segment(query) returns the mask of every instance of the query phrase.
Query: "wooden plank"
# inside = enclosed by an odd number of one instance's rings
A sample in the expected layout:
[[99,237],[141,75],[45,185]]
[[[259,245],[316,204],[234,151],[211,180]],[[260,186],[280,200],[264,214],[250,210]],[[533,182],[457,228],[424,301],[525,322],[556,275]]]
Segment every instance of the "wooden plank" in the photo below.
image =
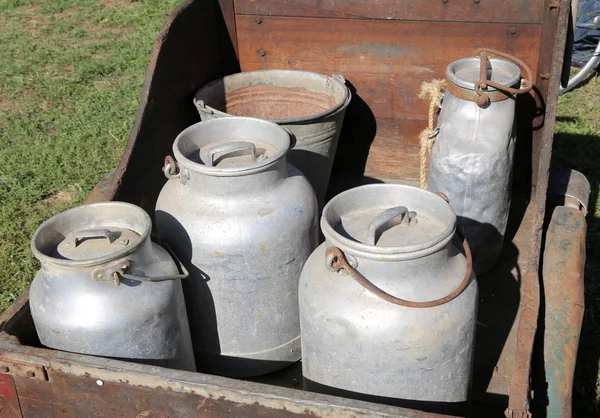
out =
[[[326,73],[340,72],[355,88],[357,93],[367,104],[377,119],[418,119],[426,117],[427,105],[416,97],[422,81],[445,77],[446,66],[454,60],[473,55],[478,47],[496,48],[514,55],[522,59],[533,68],[537,67],[540,32],[540,25],[523,25],[429,22],[381,21],[301,18],[263,17],[258,24],[252,16],[237,16],[237,21],[240,63],[243,71],[266,69],[298,69]],[[516,31],[513,35],[510,30],[513,25]]]
[[[263,17],[259,23],[251,16],[237,16],[240,60],[243,71],[280,68],[308,70],[328,74],[336,72],[345,75],[353,91],[353,99],[348,109],[336,160],[336,170],[344,171],[341,165],[354,167],[366,175],[381,179],[404,180],[418,180],[418,133],[426,126],[427,104],[416,97],[422,81],[445,77],[446,66],[454,60],[472,55],[477,48],[483,46],[500,49],[521,58],[533,68],[537,68],[540,25],[518,25],[515,35],[510,33],[510,26],[501,24],[429,23],[330,19],[326,21],[308,18]],[[346,146],[354,152],[345,151]],[[267,54],[257,54],[261,50]]]
[[236,12],[240,14],[283,16],[330,17],[352,19],[362,18],[385,19],[421,20],[475,22],[503,22],[526,23],[538,23],[542,20],[544,0],[395,0],[364,1],[357,0],[235,0]]
[[419,181],[419,155],[420,147],[417,135],[427,126],[427,120],[382,120],[378,121],[378,128],[376,137],[371,146],[365,169],[365,176],[385,180]]
[[222,16],[233,47],[237,54],[237,36],[235,20],[235,8],[233,0],[219,0],[220,7]]

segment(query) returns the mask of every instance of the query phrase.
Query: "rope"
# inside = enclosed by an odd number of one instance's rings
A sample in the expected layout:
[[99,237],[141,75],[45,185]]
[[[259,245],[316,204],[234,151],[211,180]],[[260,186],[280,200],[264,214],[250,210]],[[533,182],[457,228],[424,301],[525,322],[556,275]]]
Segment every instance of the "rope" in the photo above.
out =
[[435,118],[438,108],[438,100],[442,97],[446,84],[446,80],[440,79],[435,79],[431,81],[422,83],[418,97],[423,100],[429,101],[428,126],[419,134],[420,144],[420,187],[427,190],[427,165],[433,146],[437,132],[434,128]]

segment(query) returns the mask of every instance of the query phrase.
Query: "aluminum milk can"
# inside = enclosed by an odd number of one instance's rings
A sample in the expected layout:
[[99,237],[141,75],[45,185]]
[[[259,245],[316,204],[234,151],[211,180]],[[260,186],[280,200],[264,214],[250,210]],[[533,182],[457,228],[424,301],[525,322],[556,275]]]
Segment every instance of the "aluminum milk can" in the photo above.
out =
[[30,306],[37,333],[43,345],[58,350],[121,359],[165,367],[195,371],[191,340],[180,279],[187,277],[187,271],[172,258],[171,254],[150,239],[151,221],[147,213],[137,206],[121,202],[111,202],[86,205],[70,209],[51,218],[41,225],[33,236],[31,246],[34,254],[42,265],[30,288]]
[[[446,72],[448,86],[444,96],[438,121],[439,133],[432,148],[429,176],[429,190],[445,193],[458,218],[458,223],[472,249],[475,273],[479,275],[491,270],[501,255],[510,207],[512,170],[516,135],[514,127],[516,94],[531,90],[531,73],[524,63],[513,57],[491,50],[482,50],[477,57],[461,59],[450,64]],[[519,63],[528,73],[521,90],[521,70],[512,61]],[[509,57],[509,60],[500,58],[488,58],[488,54],[494,56]]]
[[308,387],[345,396],[377,400],[382,397],[395,403],[415,402],[422,408],[440,403],[445,405],[466,403],[468,397],[472,371],[477,304],[477,283],[472,272],[469,248],[456,238],[456,216],[443,197],[422,189],[396,184],[374,184],[351,189],[336,196],[325,206],[321,220],[321,227],[326,240],[309,258],[302,272],[299,288],[299,299],[302,336],[302,356],[303,376]]
[[237,377],[263,374],[283,368],[300,359],[300,331],[297,300],[298,282],[302,266],[317,244],[317,202],[309,182],[299,171],[286,162],[285,156],[291,146],[289,133],[277,124],[264,120],[241,117],[228,117],[199,122],[183,131],[174,142],[173,149],[176,162],[167,157],[164,170],[169,180],[160,193],[156,206],[157,234],[167,241],[190,271],[190,278],[183,283],[198,371]]

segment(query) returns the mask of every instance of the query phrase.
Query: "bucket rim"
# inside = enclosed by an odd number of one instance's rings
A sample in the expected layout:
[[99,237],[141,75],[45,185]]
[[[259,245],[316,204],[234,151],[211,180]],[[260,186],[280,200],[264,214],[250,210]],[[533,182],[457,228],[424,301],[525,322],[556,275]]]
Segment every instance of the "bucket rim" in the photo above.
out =
[[[221,77],[201,86],[195,93],[193,101],[197,109],[201,112],[208,113],[222,117],[246,117],[242,115],[233,115],[214,108],[206,104],[204,100],[199,97],[204,91],[211,88],[223,80],[244,75],[275,73],[283,73],[294,74],[323,79],[327,82],[330,81],[342,87],[344,94],[341,100],[337,101],[335,105],[325,111],[307,116],[293,118],[271,119],[262,119],[282,125],[305,124],[312,123],[316,120],[328,117],[346,109],[350,102],[352,97],[350,90],[345,83],[345,79],[342,75],[334,74],[331,76],[309,71],[281,69],[279,70],[260,70],[241,72]],[[257,85],[269,83],[258,83]]]

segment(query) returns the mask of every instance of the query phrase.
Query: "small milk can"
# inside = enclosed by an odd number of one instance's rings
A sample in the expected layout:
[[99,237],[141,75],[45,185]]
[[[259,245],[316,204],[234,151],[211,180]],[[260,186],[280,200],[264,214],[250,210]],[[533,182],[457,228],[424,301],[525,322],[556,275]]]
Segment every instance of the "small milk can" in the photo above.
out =
[[84,205],[68,210],[51,218],[41,225],[33,236],[31,246],[34,254],[42,265],[30,288],[30,306],[37,333],[42,344],[50,348],[84,354],[108,357],[191,371],[196,371],[180,279],[187,277],[187,272],[171,254],[150,239],[151,221],[147,213],[132,204],[119,202]]
[[[429,190],[443,192],[448,198],[458,218],[458,224],[473,249],[474,270],[479,275],[491,270],[501,255],[510,207],[513,160],[516,134],[514,127],[516,94],[528,92],[531,88],[531,71],[523,62],[505,54],[486,49],[480,50],[477,57],[461,59],[450,64],[446,72],[448,86],[444,95],[438,122],[439,131],[432,149],[429,176]],[[517,63],[527,71],[527,79],[521,80],[521,72]],[[487,58],[489,54],[503,58]]]
[[300,359],[300,332],[297,297],[299,277],[304,263],[317,244],[317,202],[309,182],[299,171],[286,162],[285,156],[291,146],[290,133],[273,122],[243,117],[228,117],[199,122],[183,131],[175,140],[173,147],[176,162],[167,156],[164,171],[169,180],[160,193],[156,206],[157,231],[160,237],[166,240],[190,270],[190,278],[183,283],[198,371],[237,377],[263,374],[283,368]]
[[422,189],[396,184],[376,184],[358,187],[339,194],[325,206],[321,220],[321,227],[326,240],[309,258],[301,275],[299,293],[302,337],[303,373],[307,386],[345,396],[374,400],[385,398],[401,405],[405,402],[417,402],[420,408],[428,409],[428,405],[464,404],[468,398],[472,371],[477,304],[477,284],[472,269],[468,245],[455,238],[457,217],[443,197]]

